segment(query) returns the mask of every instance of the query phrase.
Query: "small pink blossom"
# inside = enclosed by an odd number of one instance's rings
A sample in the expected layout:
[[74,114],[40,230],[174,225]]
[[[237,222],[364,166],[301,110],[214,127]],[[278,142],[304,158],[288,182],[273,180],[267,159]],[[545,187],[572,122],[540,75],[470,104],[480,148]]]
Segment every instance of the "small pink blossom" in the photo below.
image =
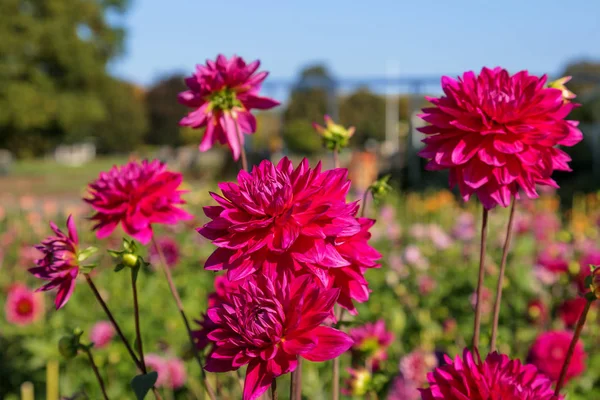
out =
[[21,284],[15,284],[9,288],[8,294],[6,298],[5,308],[6,318],[8,322],[17,325],[26,326],[39,320],[43,314],[43,298],[37,293],[28,289],[27,287]]
[[353,352],[366,356],[367,361],[376,369],[379,365],[379,363],[387,359],[387,352],[388,348],[394,339],[394,334],[386,329],[385,320],[379,320],[374,323],[369,322],[364,325],[350,329],[349,334],[354,342],[352,348]]
[[410,245],[405,248],[404,255],[404,259],[406,263],[412,266],[422,270],[427,268],[429,264],[427,259],[423,256],[418,246]]
[[111,341],[115,334],[115,331],[111,323],[107,321],[99,321],[91,328],[89,337],[91,342],[93,342],[96,348],[102,348],[106,346]]
[[429,236],[435,247],[440,250],[444,250],[448,248],[452,245],[452,240],[448,234],[437,224],[431,224],[428,226],[429,232]]
[[419,293],[424,296],[432,292],[436,287],[437,286],[437,282],[431,277],[427,275],[423,275],[418,278],[417,282],[419,290]]
[[167,363],[167,368],[169,372],[169,387],[173,389],[178,389],[184,386],[187,380],[187,375],[184,362],[178,358],[171,358],[166,361]]
[[421,386],[427,382],[427,376],[438,364],[435,354],[419,350],[415,350],[401,358],[399,365],[399,371],[404,379],[414,383],[418,386]]
[[[169,268],[174,268],[179,261],[180,256],[178,243],[174,239],[164,236],[166,237],[159,237],[156,241],[164,257],[166,263]],[[157,248],[155,245],[151,245],[149,249],[149,262],[154,265],[157,265],[161,262],[159,253]]]
[[556,242],[543,247],[537,258],[537,264],[541,266],[547,270],[556,274],[563,273],[567,273],[569,268],[569,261],[572,256],[572,249],[568,244],[560,242]]
[[475,217],[472,213],[466,212],[462,212],[457,218],[454,227],[452,228],[452,232],[453,236],[459,240],[464,241],[470,241],[474,239],[477,233],[475,222]]

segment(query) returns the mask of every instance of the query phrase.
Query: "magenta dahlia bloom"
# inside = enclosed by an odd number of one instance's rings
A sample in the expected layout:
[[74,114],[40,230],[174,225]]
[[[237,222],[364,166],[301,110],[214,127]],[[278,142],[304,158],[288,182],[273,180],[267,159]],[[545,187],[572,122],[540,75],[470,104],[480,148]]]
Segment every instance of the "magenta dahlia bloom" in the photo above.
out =
[[[549,377],[553,382],[557,382],[573,336],[573,333],[566,331],[551,331],[540,334],[530,349],[528,356],[528,361]],[[585,370],[585,363],[587,356],[584,349],[583,342],[578,340],[570,363],[566,375],[565,383],[573,378],[582,374]]]
[[30,268],[28,272],[39,278],[50,282],[38,289],[38,291],[46,291],[57,289],[57,296],[55,300],[56,309],[63,307],[69,299],[75,287],[76,279],[79,273],[78,248],[78,236],[75,224],[72,215],[69,215],[67,222],[68,234],[64,234],[56,225],[54,222],[50,222],[50,226],[55,235],[47,238],[35,247],[42,252],[43,257],[36,261],[37,267]]
[[445,95],[438,98],[427,98],[435,107],[425,108],[420,117],[431,125],[418,129],[429,137],[424,139],[425,147],[419,155],[430,160],[427,166],[429,170],[450,170],[450,186],[458,185],[461,194],[466,201],[475,193],[487,210],[499,205],[506,207],[510,204],[511,196],[516,195],[521,188],[528,198],[537,198],[536,185],[559,187],[551,177],[554,170],[570,171],[568,164],[570,157],[556,146],[573,146],[582,140],[582,132],[577,128],[578,122],[564,119],[576,105],[571,102],[563,102],[562,90],[545,87],[547,77],[532,76],[525,70],[512,75],[502,68],[489,69],[484,67],[478,76],[469,71],[457,80],[447,77],[442,77],[442,88]]
[[102,172],[96,181],[92,182],[88,188],[90,198],[83,199],[92,206],[96,212],[92,218],[97,222],[94,227],[98,238],[104,238],[110,235],[120,222],[125,232],[142,243],[147,244],[153,236],[152,224],[175,224],[180,221],[191,219],[191,215],[177,207],[186,202],[180,198],[184,191],[179,189],[183,179],[180,173],[168,171],[166,165],[158,160],[150,161],[145,160],[140,163],[132,162],[120,167],[115,166],[108,172]]
[[315,169],[311,169],[305,158],[295,170],[289,158],[283,158],[276,166],[265,160],[250,173],[241,170],[238,176],[238,183],[219,183],[222,195],[210,193],[219,205],[204,207],[204,213],[212,220],[197,231],[218,247],[205,263],[205,270],[228,270],[228,280],[238,281],[260,270],[267,274],[291,271],[297,275],[312,273],[324,287],[341,288],[339,304],[353,311],[352,299],[361,302],[367,300],[369,292],[364,275],[365,269],[378,267],[376,261],[381,255],[368,244],[370,237],[369,229],[375,221],[364,218],[356,218],[358,207],[357,202],[347,203],[346,198],[350,185],[345,168],[322,171],[320,162]]
[[10,323],[22,326],[28,325],[37,321],[40,319],[43,313],[43,299],[40,294],[28,289],[25,285],[19,284],[15,284],[9,288],[5,305],[6,320]]
[[550,380],[531,365],[523,364],[518,360],[511,360],[506,356],[496,352],[490,353],[484,361],[473,355],[465,348],[462,359],[459,355],[453,360],[446,356],[447,365],[436,368],[433,372],[428,375],[429,387],[421,390],[421,400],[560,400],[554,394]]
[[198,149],[203,152],[209,150],[216,141],[229,146],[236,161],[239,158],[244,141],[243,134],[253,134],[256,130],[256,121],[250,110],[255,109],[266,110],[276,106],[280,103],[270,98],[259,96],[261,85],[267,76],[267,72],[256,73],[260,65],[258,60],[248,64],[240,57],[234,55],[229,61],[224,55],[219,55],[215,61],[207,60],[206,65],[198,65],[194,74],[185,80],[189,89],[179,94],[179,102],[195,110],[180,121],[180,125],[195,128],[206,127],[204,135]]
[[[169,268],[174,268],[179,261],[180,257],[179,246],[176,240],[170,237],[161,237],[156,239],[156,243],[162,252],[166,263]],[[161,262],[160,257],[158,249],[155,245],[151,245],[149,249],[149,262],[152,264],[157,265]]]
[[364,355],[370,364],[375,368],[379,367],[379,363],[387,359],[387,350],[394,339],[394,334],[386,329],[385,320],[379,320],[373,323],[370,322],[360,326],[350,329],[349,334],[354,342],[352,350],[359,355]]
[[577,298],[566,300],[562,303],[558,310],[558,315],[565,325],[569,329],[573,328],[577,323],[586,306],[587,300],[582,297],[577,297]]
[[208,310],[208,317],[215,324],[215,329],[207,335],[215,346],[209,355],[205,369],[211,372],[224,372],[236,370],[242,366],[248,365],[246,373],[243,395],[243,400],[255,400],[269,388],[274,378],[295,370],[298,364],[298,356],[314,362],[320,362],[335,358],[350,348],[353,342],[349,336],[342,332],[333,328],[320,325],[328,318],[332,316],[334,305],[339,294],[339,289],[324,289],[318,286],[309,275],[287,281],[286,274],[282,274],[274,281],[264,275],[255,275],[243,281],[236,289],[226,294],[226,299],[219,305]]

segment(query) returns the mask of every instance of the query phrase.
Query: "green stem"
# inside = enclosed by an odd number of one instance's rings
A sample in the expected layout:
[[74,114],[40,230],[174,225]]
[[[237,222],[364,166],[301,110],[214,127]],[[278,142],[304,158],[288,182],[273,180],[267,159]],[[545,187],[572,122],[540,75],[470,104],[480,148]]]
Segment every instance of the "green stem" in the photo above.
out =
[[105,400],[109,400],[109,398],[106,392],[105,385],[103,380],[95,363],[93,356],[89,347],[85,346],[81,346],[81,350],[83,350],[87,355],[91,366],[100,386],[103,396]]
[[132,267],[131,274],[131,280],[133,296],[134,306],[134,316],[135,322],[136,338],[138,354],[140,358],[140,362],[145,366],[145,361],[143,349],[142,339],[140,326],[139,315],[139,308],[137,288],[137,279],[135,275],[137,272]]

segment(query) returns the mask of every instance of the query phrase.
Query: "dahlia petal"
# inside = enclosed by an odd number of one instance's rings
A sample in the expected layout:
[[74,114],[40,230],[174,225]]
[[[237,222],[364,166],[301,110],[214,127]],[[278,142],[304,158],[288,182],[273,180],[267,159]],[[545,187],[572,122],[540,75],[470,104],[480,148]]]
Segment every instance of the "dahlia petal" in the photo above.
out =
[[[215,135],[215,124],[211,119],[206,125],[205,133],[199,145],[199,151],[204,152],[209,150],[214,144],[216,140]],[[192,126],[197,128],[202,125]]]
[[474,189],[478,189],[489,181],[488,177],[491,169],[486,164],[474,161],[472,161],[467,164],[463,170],[463,175],[464,183],[470,187]]
[[523,143],[518,140],[512,140],[505,137],[498,137],[493,140],[493,145],[495,149],[503,153],[510,154],[514,154],[523,151],[524,147]]
[[75,286],[75,279],[67,279],[61,283],[58,287],[58,291],[55,300],[55,306],[57,310],[63,307],[67,302],[71,296],[74,290]]
[[233,366],[233,358],[216,358],[208,357],[204,369],[209,372],[219,373],[220,372],[227,372],[232,371],[238,368]]
[[268,372],[266,362],[262,362],[254,360],[249,363],[246,372],[246,376],[244,384],[243,396],[242,400],[256,400],[264,393],[265,393],[270,386],[273,378],[272,374]]
[[282,345],[283,350],[289,354],[295,355],[304,353],[310,351],[316,347],[317,341],[315,337],[303,336],[293,338],[283,342]]
[[234,160],[237,161],[239,158],[241,153],[241,149],[244,144],[242,131],[238,135],[239,126],[233,117],[228,113],[224,113],[220,118],[219,123],[223,130],[227,138],[227,142],[232,152]]
[[305,353],[301,354],[302,357],[310,361],[317,362],[330,360],[337,357],[349,349],[354,342],[348,335],[338,330],[329,327],[321,326],[314,329],[312,333],[317,338],[317,346]]

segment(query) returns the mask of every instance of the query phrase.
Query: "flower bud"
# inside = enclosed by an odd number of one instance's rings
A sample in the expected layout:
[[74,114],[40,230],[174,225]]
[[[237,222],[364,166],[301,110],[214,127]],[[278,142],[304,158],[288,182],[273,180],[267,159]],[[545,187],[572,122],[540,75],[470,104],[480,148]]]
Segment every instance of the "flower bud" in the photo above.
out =
[[77,354],[79,345],[78,340],[73,336],[65,336],[60,339],[58,345],[59,350],[60,354],[68,360],[74,358]]
[[334,123],[332,119],[327,115],[324,117],[325,121],[325,127],[324,127],[313,122],[313,127],[322,138],[324,146],[330,150],[338,150],[348,146],[349,139],[353,136],[355,129],[354,127],[346,128],[339,124]]
[[596,298],[600,299],[600,268],[596,266],[592,272],[592,276],[590,288],[591,292],[596,296]]
[[137,267],[136,266],[138,262],[138,256],[134,254],[130,253],[126,253],[122,255],[122,260],[124,265],[131,268]]
[[565,85],[566,83],[570,81],[572,77],[570,76],[566,76],[549,83],[548,86],[550,88],[558,89],[562,91],[562,95],[563,99],[564,102],[568,102],[576,97],[576,95],[568,89]]

